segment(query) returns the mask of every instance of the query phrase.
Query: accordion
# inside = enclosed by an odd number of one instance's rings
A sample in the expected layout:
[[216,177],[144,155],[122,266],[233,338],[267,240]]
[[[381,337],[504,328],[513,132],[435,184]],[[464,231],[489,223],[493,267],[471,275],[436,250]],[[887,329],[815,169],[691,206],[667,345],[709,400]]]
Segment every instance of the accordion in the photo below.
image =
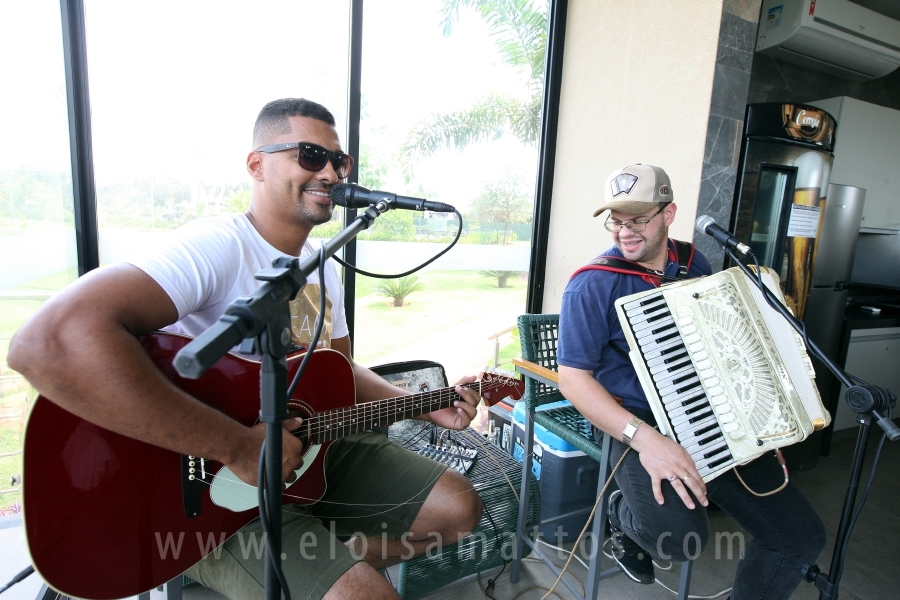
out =
[[[675,283],[618,299],[614,305],[630,347],[630,356],[661,433],[683,446],[692,457],[705,483],[735,466],[752,460],[769,451],[804,440],[809,434],[828,425],[832,419],[822,403],[814,381],[815,374],[800,335],[765,300],[760,290],[736,267],[708,277]],[[777,282],[769,269],[763,269],[762,280],[778,299],[783,297]]]

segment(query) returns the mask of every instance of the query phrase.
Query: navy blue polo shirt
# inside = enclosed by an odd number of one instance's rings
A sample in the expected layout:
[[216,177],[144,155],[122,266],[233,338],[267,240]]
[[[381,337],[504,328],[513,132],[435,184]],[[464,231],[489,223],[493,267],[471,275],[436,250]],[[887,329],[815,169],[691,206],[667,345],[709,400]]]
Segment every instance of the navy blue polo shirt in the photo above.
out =
[[[629,348],[614,306],[615,299],[651,289],[653,285],[635,275],[593,269],[580,272],[569,280],[563,295],[560,316],[557,358],[559,364],[568,367],[591,371],[594,377],[610,393],[623,399],[623,407],[649,410],[649,405],[631,362],[611,347],[610,341],[627,354]],[[695,250],[688,276],[695,277],[712,274],[711,266],[702,254]],[[674,249],[674,242],[669,239],[669,252],[665,274],[674,278],[679,267]],[[624,258],[618,248],[614,246],[602,255]]]

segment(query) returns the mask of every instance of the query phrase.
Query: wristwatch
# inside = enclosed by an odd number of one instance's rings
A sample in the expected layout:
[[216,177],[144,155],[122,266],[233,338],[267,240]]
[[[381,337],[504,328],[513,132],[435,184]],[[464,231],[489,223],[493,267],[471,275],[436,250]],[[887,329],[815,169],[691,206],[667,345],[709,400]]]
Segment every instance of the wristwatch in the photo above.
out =
[[631,442],[637,431],[640,424],[645,422],[639,418],[635,418],[627,424],[622,433],[622,441],[625,445],[630,446]]

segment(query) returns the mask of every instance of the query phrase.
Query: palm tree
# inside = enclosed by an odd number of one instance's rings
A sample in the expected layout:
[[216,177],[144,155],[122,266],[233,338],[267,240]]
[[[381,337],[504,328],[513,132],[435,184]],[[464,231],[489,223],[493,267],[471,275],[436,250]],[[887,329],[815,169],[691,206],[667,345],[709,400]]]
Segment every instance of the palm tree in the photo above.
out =
[[394,307],[402,307],[405,298],[414,292],[424,289],[425,285],[419,281],[417,276],[413,275],[395,279],[384,280],[374,287],[377,293],[385,297],[392,298]]
[[497,46],[506,63],[519,69],[523,76],[530,95],[525,101],[508,94],[495,93],[476,101],[468,110],[444,114],[432,114],[414,127],[401,151],[401,158],[408,175],[417,159],[431,155],[441,148],[451,146],[460,149],[474,142],[497,139],[504,133],[511,133],[525,144],[536,145],[540,132],[541,100],[543,83],[547,22],[546,7],[542,10],[535,9],[534,0],[445,0],[442,21],[445,36],[450,35],[457,19],[460,7],[474,7],[487,23]]

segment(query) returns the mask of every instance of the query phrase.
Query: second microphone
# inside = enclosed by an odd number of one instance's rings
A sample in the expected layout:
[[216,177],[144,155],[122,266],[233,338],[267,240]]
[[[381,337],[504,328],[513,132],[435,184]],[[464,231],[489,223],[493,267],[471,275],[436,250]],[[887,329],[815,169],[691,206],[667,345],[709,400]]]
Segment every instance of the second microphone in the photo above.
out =
[[357,184],[343,183],[332,186],[330,193],[331,200],[337,205],[348,208],[365,208],[383,201],[389,204],[392,208],[408,210],[440,212],[455,212],[455,208],[451,205],[417,198],[402,196],[388,192],[380,191],[371,191]]

